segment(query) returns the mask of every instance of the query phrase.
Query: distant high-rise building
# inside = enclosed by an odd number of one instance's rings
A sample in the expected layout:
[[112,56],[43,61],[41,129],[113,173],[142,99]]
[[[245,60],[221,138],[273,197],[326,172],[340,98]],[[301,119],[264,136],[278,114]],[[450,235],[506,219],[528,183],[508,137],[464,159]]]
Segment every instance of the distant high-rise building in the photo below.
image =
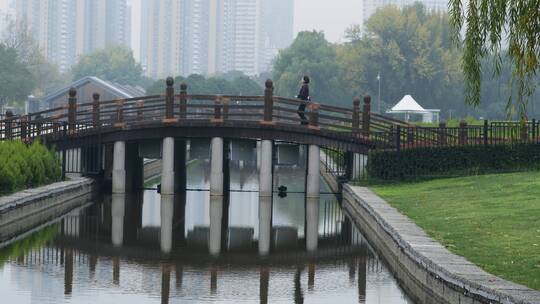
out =
[[258,73],[271,70],[272,61],[277,55],[279,50],[286,48],[292,43],[294,36],[293,28],[294,18],[294,0],[269,0],[261,1],[260,16],[259,54],[259,60]]
[[147,75],[155,78],[168,76],[182,74],[182,58],[184,54],[183,44],[185,40],[183,35],[184,31],[183,20],[183,1],[177,0],[142,0],[141,6],[142,10],[141,19],[141,60]]
[[87,53],[113,45],[123,45],[128,46],[130,34],[127,29],[129,25],[127,5],[125,0],[77,0],[77,10],[76,14],[77,30],[76,38],[77,42],[76,54],[78,55]]
[[278,50],[287,47],[293,39],[293,0],[142,0],[141,33],[141,61],[148,76],[161,78],[170,75],[208,74],[223,73],[231,71],[240,71],[248,75],[254,75],[268,70],[271,62]]
[[2,39],[6,33],[5,31],[6,31],[9,26],[15,19],[15,10],[13,6],[12,8],[11,2],[7,0],[0,0],[0,39]]
[[259,48],[258,41],[260,33],[259,28],[260,19],[258,13],[259,0],[223,0],[218,11],[220,15],[218,20],[218,71],[224,72],[231,71],[241,71],[248,75],[255,75],[258,71],[258,66]]
[[362,0],[362,25],[375,13],[378,8],[388,5],[395,5],[399,7],[403,7],[407,5],[410,5],[416,2],[421,2],[429,10],[447,11],[448,7],[448,0]]
[[127,30],[128,14],[126,0],[16,0],[16,14],[18,22],[24,22],[32,35],[48,59],[58,64],[61,71],[67,71],[76,61],[78,56],[99,49],[112,45],[129,45],[129,34]]

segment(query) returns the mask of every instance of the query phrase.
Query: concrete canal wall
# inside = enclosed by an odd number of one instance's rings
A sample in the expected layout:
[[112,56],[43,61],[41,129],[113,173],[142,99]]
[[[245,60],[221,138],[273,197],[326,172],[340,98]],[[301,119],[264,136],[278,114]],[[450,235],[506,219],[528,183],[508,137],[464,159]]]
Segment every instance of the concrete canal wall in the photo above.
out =
[[464,258],[460,256],[453,254],[442,245],[430,237],[417,225],[367,188],[344,184],[343,189],[343,206],[379,254],[383,256],[402,285],[418,302],[426,303],[540,303],[540,292],[531,289],[502,279],[486,272]]
[[97,184],[93,179],[80,177],[69,180],[18,192],[11,195],[0,197],[0,242],[5,242],[16,237],[22,233],[26,232],[63,214],[72,209],[82,205],[92,198],[93,193],[97,190]]

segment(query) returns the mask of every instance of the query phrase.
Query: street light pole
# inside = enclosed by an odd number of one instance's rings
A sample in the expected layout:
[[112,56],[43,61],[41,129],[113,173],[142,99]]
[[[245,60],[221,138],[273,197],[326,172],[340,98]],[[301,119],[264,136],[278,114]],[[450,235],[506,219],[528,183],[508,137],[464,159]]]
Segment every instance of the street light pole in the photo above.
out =
[[381,77],[379,72],[377,76],[378,84],[378,113],[381,114],[381,101],[380,97],[381,93]]

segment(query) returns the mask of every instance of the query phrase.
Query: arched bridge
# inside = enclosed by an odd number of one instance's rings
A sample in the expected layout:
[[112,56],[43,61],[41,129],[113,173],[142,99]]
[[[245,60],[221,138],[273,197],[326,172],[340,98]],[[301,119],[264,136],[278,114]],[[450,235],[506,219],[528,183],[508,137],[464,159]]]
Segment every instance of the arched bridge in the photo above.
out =
[[[92,101],[78,101],[76,89],[70,89],[66,105],[21,116],[7,115],[0,123],[0,139],[40,140],[62,152],[63,172],[100,173],[107,170],[112,176],[113,191],[123,192],[132,183],[129,179],[135,179],[140,184],[140,169],[143,157],[148,157],[140,146],[153,141],[154,156],[163,160],[162,179],[162,190],[174,192],[179,183],[173,175],[183,171],[184,162],[177,163],[187,152],[186,139],[211,138],[212,176],[216,175],[215,193],[221,194],[223,190],[223,159],[227,157],[227,152],[222,149],[228,145],[227,140],[260,140],[257,150],[257,160],[261,165],[261,172],[267,171],[271,174],[274,157],[274,142],[279,141],[307,145],[306,154],[311,155],[313,184],[317,184],[319,176],[320,146],[351,154],[367,154],[368,149],[390,146],[394,141],[394,130],[407,126],[405,123],[375,114],[370,112],[370,96],[365,97],[362,107],[359,99],[354,99],[352,108],[348,108],[311,102],[306,110],[307,122],[299,118],[298,108],[302,101],[273,95],[273,82],[269,80],[265,83],[264,96],[242,96],[189,94],[187,84],[181,84],[179,93],[175,94],[173,79],[168,77],[164,94],[127,99],[101,100],[99,94],[94,94]],[[352,175],[355,159],[354,155],[349,157],[348,174]],[[66,169],[66,162],[73,162],[74,157],[79,169]],[[262,186],[260,191],[271,193],[271,178],[269,187]],[[318,185],[311,192],[319,194]],[[136,167],[135,174],[128,172]],[[362,162],[356,157],[356,163]]]

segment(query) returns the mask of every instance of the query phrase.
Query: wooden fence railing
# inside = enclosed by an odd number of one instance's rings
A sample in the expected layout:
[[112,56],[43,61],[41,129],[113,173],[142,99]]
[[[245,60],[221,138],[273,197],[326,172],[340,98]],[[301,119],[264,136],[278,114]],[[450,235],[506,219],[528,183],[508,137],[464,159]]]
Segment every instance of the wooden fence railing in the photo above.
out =
[[265,84],[264,95],[258,96],[210,95],[189,94],[187,84],[181,84],[179,93],[175,93],[172,78],[167,78],[164,94],[125,99],[101,100],[99,94],[94,94],[92,100],[79,103],[75,89],[70,90],[66,105],[26,115],[14,115],[8,111],[0,122],[0,140],[11,139],[20,139],[28,141],[38,137],[57,139],[73,134],[110,128],[119,128],[156,123],[163,124],[206,121],[210,124],[225,123],[229,125],[251,123],[255,123],[261,126],[270,125],[293,126],[297,128],[305,128],[311,132],[322,132],[351,140],[361,140],[379,148],[390,149],[402,149],[429,146],[444,146],[494,144],[518,142],[539,142],[539,126],[535,120],[526,123],[514,122],[487,122],[482,126],[468,126],[464,123],[458,127],[447,127],[443,123],[438,127],[420,127],[371,112],[371,100],[369,96],[364,97],[363,105],[358,97],[353,100],[352,108],[348,108],[314,102],[310,102],[305,112],[308,120],[307,125],[301,125],[298,108],[302,101],[273,95],[273,83],[269,79]]

